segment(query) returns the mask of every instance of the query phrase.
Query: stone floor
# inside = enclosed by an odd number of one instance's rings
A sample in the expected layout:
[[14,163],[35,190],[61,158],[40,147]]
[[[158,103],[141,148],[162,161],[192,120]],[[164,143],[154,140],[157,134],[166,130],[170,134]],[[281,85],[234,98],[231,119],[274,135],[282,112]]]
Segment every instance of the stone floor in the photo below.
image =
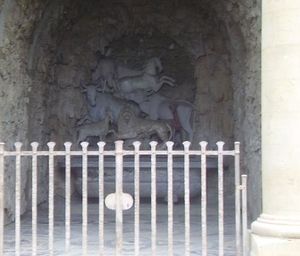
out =
[[[218,254],[218,219],[217,183],[216,173],[209,173],[208,178],[208,209],[207,213],[208,229],[208,255],[213,256]],[[225,193],[224,219],[225,221],[225,256],[235,255],[235,233],[234,200],[232,190],[229,185],[232,178],[230,177],[226,180]],[[140,241],[140,256],[151,256],[151,207],[150,203],[143,200],[141,204],[140,219],[141,234]],[[201,255],[201,202],[200,198],[194,198],[191,204],[191,255]],[[72,210],[71,251],[70,255],[82,255],[81,244],[81,200],[79,196],[73,196],[72,201]],[[167,204],[164,202],[158,202],[157,209],[157,256],[167,255]],[[182,202],[174,205],[174,256],[180,256],[184,255],[184,205]],[[64,255],[64,199],[61,197],[55,197],[55,255]],[[88,242],[89,256],[98,255],[98,209],[97,200],[90,200],[88,205],[89,209],[89,237]],[[47,203],[40,205],[38,212],[38,255],[48,255],[47,251],[48,243],[48,214]],[[124,233],[123,255],[130,256],[134,255],[134,208],[124,212],[124,225],[123,229]],[[105,213],[105,255],[109,256],[114,255],[115,243],[115,229],[114,212],[106,208]],[[31,216],[28,212],[22,219],[22,226],[21,255],[31,255]],[[6,225],[5,236],[5,255],[14,255],[14,224]]]
[[[191,210],[191,255],[201,255],[201,230],[200,203],[198,199],[192,201]],[[79,198],[74,198],[72,204],[72,228],[71,255],[81,255],[81,203]],[[208,243],[209,255],[218,255],[218,237],[216,201],[214,196],[209,202],[208,207]],[[174,207],[174,255],[184,255],[184,204],[176,204]],[[141,251],[140,255],[150,255],[151,251],[151,236],[150,211],[151,207],[149,203],[143,202],[141,205]],[[158,251],[157,255],[167,255],[167,205],[163,202],[158,204],[157,211],[157,227],[158,231],[157,242]],[[55,255],[64,255],[64,220],[63,199],[58,197],[56,200],[55,223]],[[234,255],[234,221],[233,204],[232,200],[227,199],[225,206],[225,255]],[[97,203],[94,201],[89,201],[89,251],[88,255],[97,255],[98,224]],[[47,204],[39,206],[38,219],[38,255],[47,255],[47,241],[48,237],[47,230]],[[133,209],[124,212],[124,242],[123,255],[133,255],[134,231],[134,224]],[[115,228],[114,221],[114,212],[106,209],[105,214],[105,255],[114,255],[115,239],[114,232]],[[29,213],[22,218],[22,255],[31,255],[31,217]],[[6,255],[14,255],[14,223],[6,227],[5,241]]]

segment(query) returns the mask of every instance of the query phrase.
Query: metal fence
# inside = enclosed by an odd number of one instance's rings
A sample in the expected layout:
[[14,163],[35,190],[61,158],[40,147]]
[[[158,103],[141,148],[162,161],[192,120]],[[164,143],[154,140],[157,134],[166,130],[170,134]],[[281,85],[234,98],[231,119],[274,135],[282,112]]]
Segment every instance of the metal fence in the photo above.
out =
[[55,151],[55,142],[47,143],[49,149],[39,151],[37,142],[31,143],[32,151],[22,151],[22,143],[16,142],[14,151],[6,151],[4,143],[0,143],[0,255],[4,255],[4,193],[5,159],[9,157],[15,157],[15,255],[21,255],[21,189],[21,158],[26,157],[31,158],[32,168],[32,246],[31,251],[32,255],[37,255],[37,206],[37,193],[38,157],[46,156],[48,160],[49,182],[49,195],[48,202],[49,206],[48,217],[48,255],[54,255],[54,167],[54,159],[59,156],[64,157],[65,181],[65,256],[70,253],[71,225],[71,176],[72,168],[71,157],[77,156],[81,158],[82,170],[82,255],[88,255],[88,157],[92,156],[98,159],[98,175],[99,201],[98,205],[99,213],[99,255],[105,255],[104,234],[104,217],[105,203],[104,182],[105,156],[113,156],[115,163],[115,190],[112,206],[115,210],[115,233],[116,237],[115,250],[115,255],[122,255],[123,237],[123,212],[124,208],[123,177],[124,156],[132,156],[132,164],[134,168],[134,192],[132,196],[134,200],[134,247],[131,255],[140,255],[140,161],[142,156],[150,156],[151,188],[151,255],[157,255],[157,221],[156,217],[157,197],[156,181],[157,177],[157,156],[166,156],[167,183],[168,255],[173,255],[173,216],[174,212],[173,183],[173,158],[180,155],[183,159],[184,185],[184,250],[186,256],[191,255],[190,238],[190,158],[197,155],[200,159],[199,164],[199,171],[201,175],[201,219],[198,224],[201,225],[202,256],[208,255],[207,212],[207,159],[211,156],[217,158],[218,184],[218,229],[218,256],[224,256],[224,156],[231,156],[234,160],[235,194],[235,236],[236,256],[247,256],[247,175],[240,175],[240,145],[237,141],[233,150],[223,150],[224,142],[217,142],[217,150],[207,150],[207,142],[200,142],[200,150],[190,149],[191,142],[184,142],[182,150],[173,149],[174,142],[167,142],[165,150],[157,149],[157,142],[150,142],[150,150],[140,150],[141,142],[133,142],[134,150],[123,149],[123,141],[115,141],[115,150],[104,150],[105,142],[98,142],[98,150],[88,150],[88,142],[81,142],[82,150],[71,151],[71,142],[65,142],[65,151]]

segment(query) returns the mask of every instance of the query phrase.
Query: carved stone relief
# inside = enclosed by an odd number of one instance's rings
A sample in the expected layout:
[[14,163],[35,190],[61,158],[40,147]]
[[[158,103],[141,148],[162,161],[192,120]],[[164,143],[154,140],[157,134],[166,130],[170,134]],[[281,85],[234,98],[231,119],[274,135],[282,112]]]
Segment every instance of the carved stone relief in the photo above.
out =
[[[87,111],[78,122],[78,131],[77,140],[78,142],[91,136],[97,136],[101,139],[106,139],[106,135],[113,132],[115,139],[131,140],[129,141],[137,140],[148,142],[153,138],[157,139],[163,144],[168,140],[175,140],[175,134],[179,144],[185,139],[192,140],[193,134],[192,124],[193,120],[192,116],[194,109],[193,104],[185,100],[173,99],[167,97],[160,94],[161,87],[165,85],[171,90],[177,85],[175,79],[168,75],[162,74],[163,68],[161,60],[157,57],[150,58],[149,60],[145,61],[144,68],[140,70],[135,70],[124,65],[118,65],[118,61],[111,58],[104,57],[99,60],[97,66],[92,74],[91,82],[81,82],[82,90],[87,107]],[[111,115],[111,122],[106,122],[108,113]],[[105,128],[101,129],[104,124]]]

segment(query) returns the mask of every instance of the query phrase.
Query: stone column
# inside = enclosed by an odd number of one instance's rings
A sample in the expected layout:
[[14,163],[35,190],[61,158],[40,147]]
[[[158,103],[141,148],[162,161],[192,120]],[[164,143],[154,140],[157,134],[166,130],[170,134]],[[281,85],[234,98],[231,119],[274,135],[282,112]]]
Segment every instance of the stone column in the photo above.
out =
[[279,256],[300,255],[300,0],[262,0],[262,121],[262,170],[263,214],[252,224],[251,247],[251,256]]

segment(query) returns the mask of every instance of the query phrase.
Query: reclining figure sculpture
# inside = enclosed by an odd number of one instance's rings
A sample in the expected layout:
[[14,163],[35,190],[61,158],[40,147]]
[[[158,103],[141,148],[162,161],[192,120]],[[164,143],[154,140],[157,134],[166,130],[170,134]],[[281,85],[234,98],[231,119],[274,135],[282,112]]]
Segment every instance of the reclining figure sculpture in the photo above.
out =
[[161,145],[163,145],[169,140],[173,137],[173,132],[171,126],[166,121],[160,120],[153,120],[141,118],[136,116],[134,112],[130,108],[126,108],[122,110],[119,116],[117,124],[118,130],[116,134],[117,139],[135,139],[140,138],[151,137],[151,135],[156,135],[159,139],[161,141]]

